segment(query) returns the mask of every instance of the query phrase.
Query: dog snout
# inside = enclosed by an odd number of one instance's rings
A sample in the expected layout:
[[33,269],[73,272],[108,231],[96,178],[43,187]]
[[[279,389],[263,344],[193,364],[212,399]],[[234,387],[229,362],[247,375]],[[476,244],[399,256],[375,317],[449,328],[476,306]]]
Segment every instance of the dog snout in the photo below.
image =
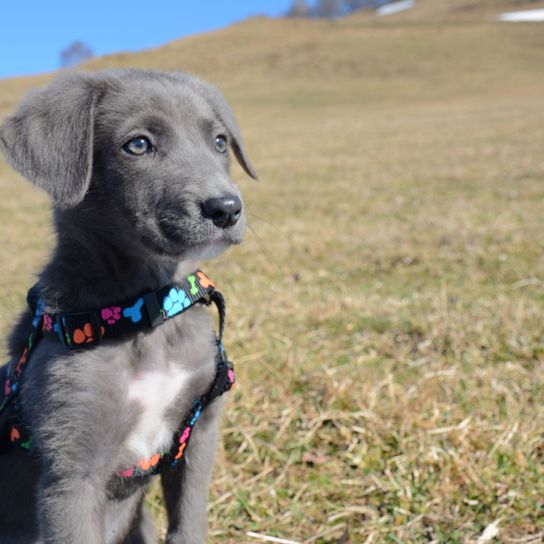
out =
[[215,226],[225,229],[236,224],[241,216],[242,208],[242,202],[240,198],[234,195],[228,195],[220,197],[212,198],[208,199],[201,204],[202,214],[207,219],[211,219]]

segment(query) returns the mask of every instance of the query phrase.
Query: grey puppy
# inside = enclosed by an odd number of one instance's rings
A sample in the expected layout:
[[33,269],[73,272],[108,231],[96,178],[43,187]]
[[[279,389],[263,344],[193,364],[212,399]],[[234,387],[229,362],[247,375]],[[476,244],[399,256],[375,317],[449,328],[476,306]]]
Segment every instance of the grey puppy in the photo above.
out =
[[[57,243],[51,259],[39,276],[39,288],[47,312],[82,310],[103,307],[160,287],[193,271],[196,259],[214,257],[243,238],[246,222],[239,190],[230,179],[228,145],[248,175],[257,178],[243,148],[240,132],[233,113],[216,87],[183,73],[130,70],[113,70],[94,73],[71,73],[60,76],[47,87],[30,93],[0,128],[0,148],[11,165],[52,197]],[[68,351],[60,344],[44,338],[32,353],[20,398],[22,418],[30,428],[37,456],[15,449],[0,457],[0,542],[68,544],[147,543],[158,541],[142,503],[151,476],[118,483],[113,473],[166,446],[193,400],[207,390],[214,378],[216,349],[210,317],[206,309],[198,305],[161,326],[83,351]],[[218,434],[218,419],[223,402],[219,399],[205,410],[189,444],[186,461],[160,474],[168,517],[167,543],[201,543],[205,541],[207,496]],[[25,345],[33,317],[27,311],[20,319],[10,339],[10,356],[16,361]]]

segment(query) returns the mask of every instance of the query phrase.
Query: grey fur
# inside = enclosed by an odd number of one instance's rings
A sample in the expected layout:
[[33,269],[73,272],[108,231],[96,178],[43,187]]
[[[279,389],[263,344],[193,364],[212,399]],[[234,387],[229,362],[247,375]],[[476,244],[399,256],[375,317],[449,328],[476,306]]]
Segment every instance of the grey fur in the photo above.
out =
[[[228,154],[219,153],[213,145],[216,134],[226,134],[237,159],[249,175],[257,177],[246,155],[233,112],[217,89],[185,73],[113,70],[94,73],[71,73],[58,78],[46,88],[30,93],[0,128],[0,147],[10,164],[51,195],[58,237],[54,253],[40,276],[39,286],[47,311],[73,311],[107,306],[186,275],[195,267],[195,259],[212,257],[242,240],[245,228],[244,213],[234,226],[222,229],[201,214],[201,203],[209,198],[241,194],[230,178]],[[184,380],[171,406],[164,412],[161,424],[171,435],[194,399],[205,391],[213,379],[215,349],[210,318],[206,310],[197,306],[160,327],[86,351],[67,351],[60,345],[44,338],[32,354],[21,395],[22,414],[30,426],[38,457],[15,451],[0,457],[0,543],[95,544],[146,544],[157,541],[141,503],[150,478],[120,484],[111,477],[116,470],[133,465],[139,459],[128,444],[138,428],[137,439],[155,430],[143,428],[145,402],[131,397],[140,380],[182,375]],[[215,451],[222,400],[209,407],[194,430],[185,463],[161,476],[169,520],[167,543],[204,543],[206,530],[206,500]],[[10,357],[18,358],[26,341],[32,316],[25,311],[10,338]],[[123,151],[123,143],[140,134],[149,138],[157,150],[135,157]]]

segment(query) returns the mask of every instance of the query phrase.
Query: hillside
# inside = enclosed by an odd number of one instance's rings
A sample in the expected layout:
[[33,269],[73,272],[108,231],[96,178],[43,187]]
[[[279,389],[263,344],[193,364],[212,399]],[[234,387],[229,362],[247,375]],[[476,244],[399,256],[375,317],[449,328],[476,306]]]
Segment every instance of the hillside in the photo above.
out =
[[541,0],[417,0],[414,8],[398,14],[394,17],[405,22],[410,21],[414,23],[439,22],[445,23],[457,21],[470,22],[492,21],[496,19],[498,14],[509,11],[526,10],[542,8],[544,4]]
[[[425,100],[457,93],[467,95],[488,89],[494,91],[499,82],[504,95],[519,84],[539,83],[539,75],[530,70],[541,60],[541,29],[539,25],[507,25],[478,19],[482,11],[497,14],[502,11],[498,6],[511,7],[523,5],[518,2],[495,2],[419,0],[415,8],[391,17],[377,18],[365,12],[334,21],[260,18],[248,20],[220,31],[194,36],[173,42],[161,48],[134,54],[117,54],[93,60],[85,65],[88,70],[120,66],[147,67],[170,70],[181,69],[197,73],[216,82],[235,100],[240,94],[246,101],[266,99],[282,103],[301,87],[310,87],[313,82],[320,82],[312,91],[315,95],[345,93],[345,98],[354,99],[349,84],[360,86],[361,93],[357,97],[361,102],[418,97]],[[5,112],[24,89],[44,81],[47,76],[0,80],[0,111]],[[424,24],[430,14],[438,14],[443,24],[412,25],[412,19]],[[476,13],[471,23],[456,20],[455,13]],[[541,5],[531,1],[530,6]]]
[[[254,184],[235,168],[249,211],[250,230],[245,243],[206,267],[228,297],[230,321],[226,340],[238,370],[239,386],[230,399],[210,504],[211,542],[250,542],[247,530],[300,542],[335,543],[347,527],[353,543],[412,542],[473,543],[488,525],[498,522],[500,543],[542,542],[544,482],[542,422],[544,418],[543,256],[544,26],[536,24],[500,24],[488,16],[496,7],[518,8],[516,1],[421,0],[413,11],[381,19],[362,14],[335,21],[251,19],[220,31],[186,38],[153,50],[94,59],[86,69],[122,66],[191,71],[219,85],[235,108],[260,182]],[[0,327],[7,331],[53,241],[46,199],[0,163]],[[48,80],[48,76],[0,81],[0,115],[9,111],[26,89]],[[165,519],[159,497],[154,495],[149,502],[157,518]]]

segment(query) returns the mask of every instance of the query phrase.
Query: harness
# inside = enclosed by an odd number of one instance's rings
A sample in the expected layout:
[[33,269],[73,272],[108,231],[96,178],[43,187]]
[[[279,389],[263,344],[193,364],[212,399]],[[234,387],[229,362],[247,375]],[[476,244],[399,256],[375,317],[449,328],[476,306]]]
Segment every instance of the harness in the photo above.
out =
[[[197,270],[180,282],[168,284],[156,290],[119,304],[85,312],[46,314],[36,286],[29,291],[28,302],[34,316],[27,344],[17,362],[12,363],[8,369],[6,379],[0,392],[0,418],[6,417],[7,421],[1,426],[6,429],[5,436],[0,435],[0,449],[8,450],[16,446],[30,453],[34,451],[30,431],[21,420],[18,396],[23,386],[25,373],[31,354],[40,340],[45,337],[59,342],[69,350],[93,348],[106,340],[118,338],[131,333],[155,327],[184,312],[198,303],[209,305],[213,302],[217,308],[219,316],[219,331],[216,337],[217,350],[215,378],[207,392],[194,400],[191,407],[175,433],[169,450],[158,452],[149,458],[140,460],[133,466],[117,471],[116,476],[122,479],[157,474],[167,467],[176,465],[182,460],[194,427],[205,408],[234,385],[235,379],[232,365],[228,360],[223,344],[223,337],[226,312],[224,299],[211,280],[201,270]],[[11,413],[7,414],[8,406]]]

